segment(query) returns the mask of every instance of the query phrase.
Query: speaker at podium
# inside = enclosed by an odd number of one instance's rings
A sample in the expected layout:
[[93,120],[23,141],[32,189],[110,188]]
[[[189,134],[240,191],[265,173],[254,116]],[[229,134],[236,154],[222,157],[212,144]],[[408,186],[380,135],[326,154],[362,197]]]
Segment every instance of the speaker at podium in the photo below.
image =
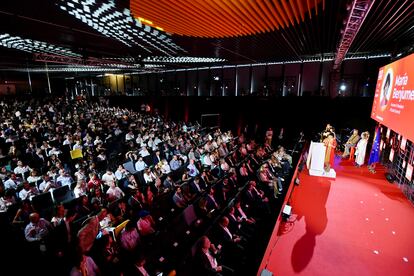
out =
[[326,145],[325,147],[324,143],[316,142],[311,141],[311,143],[307,159],[307,167],[311,176],[316,176],[332,178],[336,178],[336,173],[334,169],[332,168],[331,167],[329,171],[325,171],[324,164],[326,149]]

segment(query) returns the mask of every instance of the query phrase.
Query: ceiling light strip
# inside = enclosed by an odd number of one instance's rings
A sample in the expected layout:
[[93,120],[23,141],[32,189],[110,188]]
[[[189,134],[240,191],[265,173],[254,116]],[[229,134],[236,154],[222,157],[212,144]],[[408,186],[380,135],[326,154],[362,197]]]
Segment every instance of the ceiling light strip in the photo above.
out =
[[70,57],[81,57],[81,55],[73,52],[68,48],[58,46],[44,42],[30,39],[25,39],[18,36],[13,36],[7,33],[3,33],[5,34],[0,34],[0,45],[9,48],[23,51],[31,53],[45,53],[63,56]]
[[95,1],[81,0],[60,0],[60,8],[84,23],[108,37],[113,38],[130,47],[136,45],[140,47],[144,50],[150,53],[154,50],[160,51],[166,55],[177,54],[177,51],[185,51],[173,42],[166,33],[141,23],[137,19],[133,18],[129,9],[125,9],[121,12],[116,6],[114,0],[107,0],[103,2],[95,3]]

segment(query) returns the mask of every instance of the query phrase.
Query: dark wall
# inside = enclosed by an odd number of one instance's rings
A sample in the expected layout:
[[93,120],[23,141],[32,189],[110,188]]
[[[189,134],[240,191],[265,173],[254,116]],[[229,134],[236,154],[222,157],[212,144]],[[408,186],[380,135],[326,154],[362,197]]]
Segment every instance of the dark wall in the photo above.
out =
[[[340,70],[335,74],[332,69],[333,61],[294,63],[247,64],[234,66],[230,65],[210,67],[181,69],[155,73],[145,72],[107,74],[69,73],[49,73],[51,82],[52,93],[61,94],[67,90],[70,95],[78,93],[94,95],[154,95],[218,96],[250,95],[269,96],[287,96],[292,95],[301,96],[318,95],[337,97],[339,85],[345,84],[346,90],[341,92],[341,96],[369,96],[373,95],[379,67],[389,63],[389,58],[369,59],[345,60],[342,64]],[[17,88],[19,94],[29,91],[29,85],[27,72],[16,73],[12,72],[0,72],[0,84],[7,82],[17,81],[27,83]],[[46,73],[31,73],[33,89],[36,93],[48,92]],[[41,82],[40,86],[34,85]]]
[[[223,66],[182,69],[176,71],[172,70],[166,72],[141,74],[152,86],[144,86],[142,91],[147,95],[152,95],[161,92],[157,89],[160,79],[177,79],[179,83],[167,82],[163,83],[161,94],[168,95],[206,96],[261,95],[281,95],[285,96],[292,95],[322,95],[335,97],[339,94],[343,96],[373,96],[375,84],[379,68],[389,62],[389,58],[378,58],[376,59],[366,59],[344,60],[338,73],[333,71],[333,61],[275,64],[261,64],[230,66]],[[340,85],[345,85],[346,89],[339,92]],[[142,77],[141,82],[147,82]]]
[[160,97],[156,98],[144,97],[109,97],[111,104],[138,109],[142,103],[147,103],[152,106],[152,110],[156,109],[164,116],[173,120],[185,120],[201,122],[201,114],[217,113],[221,114],[221,127],[232,130],[237,133],[241,131],[247,123],[253,133],[256,123],[258,128],[257,134],[261,137],[269,126],[276,130],[282,127],[289,129],[290,135],[296,136],[302,129],[308,134],[322,130],[329,121],[337,129],[337,133],[346,128],[357,128],[363,130],[373,131],[375,123],[370,117],[372,98],[352,97],[338,97],[334,99],[326,97],[210,97]]

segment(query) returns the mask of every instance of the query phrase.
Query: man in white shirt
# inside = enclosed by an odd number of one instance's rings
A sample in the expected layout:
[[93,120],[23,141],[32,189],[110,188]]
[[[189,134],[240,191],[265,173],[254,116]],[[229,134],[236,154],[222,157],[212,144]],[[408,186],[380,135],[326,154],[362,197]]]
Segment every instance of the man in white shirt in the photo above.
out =
[[48,152],[48,156],[54,155],[59,156],[57,155],[61,154],[61,151],[56,148],[57,147],[52,147],[52,149]]
[[143,140],[141,136],[141,134],[138,134],[138,135],[135,141],[137,145],[142,145],[140,144],[144,141]]
[[122,130],[118,127],[116,127],[116,129],[114,131],[115,136],[119,136],[122,132]]
[[211,167],[213,163],[212,162],[208,153],[207,152],[204,156],[203,161],[204,165],[210,167]]
[[87,178],[86,173],[84,168],[80,167],[78,166],[80,165],[75,165],[75,167],[79,170],[75,172],[74,175],[75,176],[77,181],[80,180],[85,180],[86,182]]
[[102,144],[104,142],[99,138],[101,137],[97,136],[96,137],[94,141],[94,144],[95,146],[99,144]]
[[171,169],[168,163],[164,158],[162,161],[161,173],[162,172],[164,174],[169,174],[171,171]]
[[177,156],[175,155],[174,155],[172,160],[170,162],[170,167],[172,171],[175,171],[179,169],[181,165],[181,162],[179,161]]
[[133,140],[134,139],[134,135],[132,131],[130,131],[125,135],[125,139],[127,142]]
[[140,156],[143,157],[149,156],[150,154],[146,148],[145,146],[143,147],[142,148],[139,153]]
[[29,217],[30,222],[25,228],[25,232],[24,230],[26,240],[29,242],[38,242],[44,240],[48,235],[49,234],[50,222],[40,217],[38,213],[31,213]]
[[127,174],[127,172],[123,167],[122,165],[119,165],[117,171],[116,169],[115,176],[117,180],[120,180],[126,178]]
[[4,182],[4,186],[5,190],[12,189],[17,189],[17,187],[20,182],[17,178],[17,177],[15,173],[11,173],[9,179]]
[[162,141],[161,142],[160,138],[156,137],[155,136],[154,143],[157,147]]
[[105,184],[109,186],[110,183],[112,182],[116,182],[116,178],[112,171],[108,170],[107,170],[105,174],[102,176],[102,180],[104,183]]
[[65,136],[66,139],[63,141],[63,145],[70,145],[72,142],[71,137],[68,135]]
[[188,164],[187,168],[189,171],[189,175],[192,177],[194,177],[198,175],[199,174],[199,170],[197,168],[194,163],[195,163],[193,159],[190,159],[189,166]]
[[138,161],[136,162],[135,167],[136,171],[140,172],[144,170],[147,166],[145,162],[143,161],[143,157],[139,157]]
[[56,182],[59,182],[61,186],[67,185],[70,186],[73,181],[72,176],[71,178],[68,172],[67,172],[63,169],[62,168],[59,172],[60,176],[58,178],[57,176]]
[[22,200],[30,199],[34,196],[38,194],[39,194],[37,188],[33,187],[32,188],[28,182],[24,182],[23,184],[23,188],[19,193],[19,198]]
[[14,173],[16,174],[20,174],[22,175],[30,170],[30,168],[26,165],[25,167],[22,162],[22,161],[19,160],[17,163],[17,167],[14,168]]
[[115,182],[111,181],[109,183],[109,187],[106,193],[108,196],[109,200],[116,200],[120,199],[125,196],[124,192],[118,187],[115,184]]

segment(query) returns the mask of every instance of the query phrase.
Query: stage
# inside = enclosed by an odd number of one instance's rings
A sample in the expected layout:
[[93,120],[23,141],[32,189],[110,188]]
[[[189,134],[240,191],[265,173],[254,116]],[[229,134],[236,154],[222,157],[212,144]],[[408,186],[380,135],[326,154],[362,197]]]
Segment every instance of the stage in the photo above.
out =
[[377,174],[369,173],[367,167],[356,168],[351,161],[341,159],[336,157],[334,167],[337,173],[337,179],[332,179],[310,176],[305,168],[299,175],[300,181],[299,186],[295,186],[290,199],[292,214],[287,222],[280,222],[280,227],[276,226],[270,240],[260,267],[258,276],[265,267],[276,276],[298,275],[397,275],[414,275],[414,207],[405,197],[396,184],[392,184],[385,180],[383,167],[377,166]]

